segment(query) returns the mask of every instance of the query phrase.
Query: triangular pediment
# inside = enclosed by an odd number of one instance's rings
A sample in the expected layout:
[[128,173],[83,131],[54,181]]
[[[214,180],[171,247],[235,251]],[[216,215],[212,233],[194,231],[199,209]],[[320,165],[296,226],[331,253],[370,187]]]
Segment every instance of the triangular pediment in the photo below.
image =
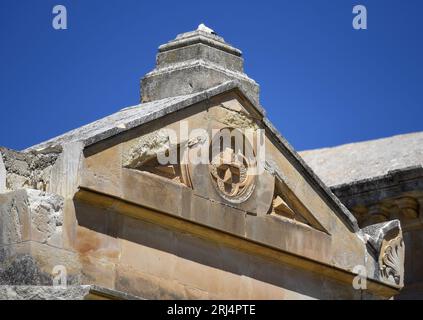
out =
[[[228,84],[221,88],[210,90],[200,98],[179,101],[179,107],[171,106],[163,107],[160,115],[149,115],[151,121],[116,133],[105,139],[96,137],[97,143],[89,139],[85,148],[79,187],[75,200],[91,203],[131,217],[225,245],[274,259],[280,259],[294,266],[313,270],[317,266],[328,266],[349,274],[356,266],[364,264],[367,245],[361,236],[355,220],[339,201],[319,180],[265,117],[263,110],[254,105],[238,87]],[[262,154],[252,142],[253,154],[264,156],[264,171],[252,177],[248,175],[249,159],[245,153],[236,161],[239,149],[231,142],[215,157],[209,157],[209,163],[193,163],[184,161],[202,150],[213,150],[215,134],[225,130],[242,133],[244,129],[265,132],[261,137],[265,149]],[[180,134],[173,138],[167,134],[171,131],[180,132],[181,126],[195,131],[194,135],[183,138]],[[159,158],[173,153],[177,155],[177,163],[163,164]],[[218,163],[220,158],[230,159],[229,163]]]
[[[348,241],[356,222],[348,216],[348,212],[313,174],[265,117],[263,109],[253,104],[234,83],[211,89],[200,99],[191,100],[191,105],[181,102],[182,109],[172,107],[174,112],[164,113],[159,118],[149,115],[153,120],[132,129],[119,132],[105,140],[101,140],[86,147],[86,172],[81,184],[99,192],[111,193],[115,196],[126,197],[130,200],[157,210],[176,214],[192,221],[270,245],[298,253],[308,252],[307,242],[298,238],[293,244],[280,238],[280,232],[289,237],[291,227],[296,235],[299,231],[308,237],[311,229],[321,241],[313,244],[327,249],[331,242],[330,237],[339,238],[341,242]],[[231,132],[264,132],[261,138],[265,151],[257,149],[258,134],[254,135],[251,147],[255,156],[264,157],[264,170],[259,174],[248,177],[249,161],[244,154],[235,162],[238,152],[232,144],[215,157],[209,157],[210,162],[194,164],[185,160],[203,150],[212,150],[216,133],[227,129]],[[162,165],[157,156],[169,156],[174,151],[178,162]],[[182,126],[197,133],[183,138],[180,131]],[[216,163],[217,159],[226,158],[233,159],[227,163]],[[169,136],[170,131],[176,131],[176,137]],[[128,191],[132,196],[125,195]]]

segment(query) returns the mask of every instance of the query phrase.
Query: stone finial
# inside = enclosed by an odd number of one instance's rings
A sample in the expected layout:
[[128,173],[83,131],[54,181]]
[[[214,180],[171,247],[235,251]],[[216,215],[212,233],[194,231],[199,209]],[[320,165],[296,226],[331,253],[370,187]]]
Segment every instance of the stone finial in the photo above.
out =
[[196,30],[180,34],[173,40],[159,47],[155,69],[145,75],[141,82],[142,102],[148,102],[170,97],[190,94],[214,87],[231,80],[238,80],[242,87],[252,101],[258,104],[259,100],[259,85],[244,73],[242,52],[226,42],[211,29],[202,23]]
[[216,34],[213,29],[209,28],[202,23],[198,26],[197,30],[200,31],[201,31],[211,34]]

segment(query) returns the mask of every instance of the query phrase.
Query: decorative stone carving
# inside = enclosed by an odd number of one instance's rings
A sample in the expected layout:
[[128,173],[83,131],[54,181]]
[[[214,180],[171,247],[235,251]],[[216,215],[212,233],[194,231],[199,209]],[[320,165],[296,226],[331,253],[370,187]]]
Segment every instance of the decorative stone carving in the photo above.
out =
[[311,223],[301,214],[290,205],[289,202],[293,202],[288,200],[288,196],[285,194],[280,186],[280,181],[276,180],[274,195],[272,203],[270,210],[270,214],[288,219],[297,222],[311,226]]
[[295,217],[295,213],[283,199],[278,195],[276,195],[273,200],[272,205],[272,213],[275,214],[282,216],[288,217],[288,218],[292,219]]
[[418,201],[414,198],[410,197],[403,197],[395,200],[395,202],[398,207],[405,218],[417,218],[419,214],[419,205]]
[[141,166],[135,169],[152,173],[154,174],[185,185],[190,188],[192,188],[191,178],[188,164],[183,164],[179,163],[174,165],[171,164],[167,165],[161,165],[158,161],[156,157],[145,163]]
[[[131,147],[127,151],[123,153],[123,167],[142,171],[146,171],[185,185],[192,189],[192,185],[186,152],[183,155],[185,161],[181,161],[181,157],[182,149],[180,145],[172,145],[169,136],[165,130],[161,130],[147,135],[135,141]],[[175,151],[177,164],[162,165],[158,159],[158,155],[163,154],[168,155],[170,151]]]
[[365,220],[367,225],[379,223],[388,221],[390,216],[390,208],[381,203],[377,203],[377,204],[370,206],[368,211],[368,215],[366,219]]
[[403,196],[394,198],[387,198],[376,203],[368,204],[358,204],[351,208],[350,209],[358,221],[360,226],[364,228],[371,225],[389,221],[393,219],[401,219],[403,230],[407,230],[409,227],[413,228],[419,221],[420,217],[421,205],[418,198],[413,195],[404,194]]
[[381,253],[379,258],[379,262],[380,270],[382,278],[388,281],[393,282],[399,286],[403,286],[403,282],[405,250],[404,245],[402,234],[382,244],[382,248]]
[[[236,134],[231,137],[231,143],[224,148],[221,143],[220,136],[212,141],[211,158],[209,170],[213,184],[220,196],[226,200],[233,203],[241,203],[247,200],[252,194],[255,188],[256,181],[256,177],[253,173],[253,167],[255,163],[251,157],[254,157],[254,153],[248,141],[240,134]],[[243,145],[245,150],[240,150],[233,139],[237,136],[242,137],[244,141]],[[225,129],[233,132],[233,129]]]
[[372,246],[378,255],[379,271],[381,280],[383,280],[402,287],[404,283],[404,268],[405,250],[402,233],[401,225],[399,220],[392,220],[387,222],[371,225],[364,228],[362,230],[368,243]]

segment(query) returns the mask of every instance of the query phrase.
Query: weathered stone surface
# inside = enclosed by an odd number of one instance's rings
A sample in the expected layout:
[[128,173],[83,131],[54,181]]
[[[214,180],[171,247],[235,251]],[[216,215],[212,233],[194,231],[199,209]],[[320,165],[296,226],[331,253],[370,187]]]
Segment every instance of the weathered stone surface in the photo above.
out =
[[[405,285],[397,299],[409,298],[422,299],[423,295],[420,284],[423,278],[419,262],[422,258],[422,245],[420,233],[423,229],[422,201],[423,197],[423,171],[422,167],[423,159],[422,144],[423,134],[420,132],[381,139],[316,150],[305,151],[301,153],[304,158],[322,179],[330,185],[333,191],[346,206],[354,213],[361,227],[365,230],[372,228],[378,228],[376,233],[383,234],[384,226],[394,223],[396,218],[400,220],[404,239],[394,241],[390,247],[391,252],[395,251],[395,269],[389,268],[389,275],[384,277],[389,281],[400,285],[404,279]],[[382,277],[378,266],[374,271],[374,277]],[[382,242],[389,243],[377,237],[380,241],[375,246],[382,250]],[[404,260],[403,247],[405,245],[405,268],[400,261]],[[403,280],[401,273],[406,274]],[[387,255],[391,260],[393,255]]]
[[23,285],[19,286],[14,285],[12,286],[0,286],[0,300],[89,300],[93,299],[106,300],[141,300],[142,298],[127,294],[126,293],[97,286],[91,285],[70,286],[64,287],[56,286],[27,286]]
[[31,235],[30,209],[28,208],[27,195],[25,191],[17,191],[3,194],[0,194],[0,245],[5,245],[17,243],[29,240]]
[[81,283],[86,284],[93,284],[101,286],[108,288],[113,289],[115,288],[116,276],[116,264],[108,261],[109,260],[94,257],[90,255],[85,255],[80,257],[81,267]]
[[[226,108],[222,103],[222,105],[209,108],[208,113],[208,117],[211,122],[211,128],[216,129],[228,127],[231,128],[237,128],[247,130],[252,130],[256,131],[258,128],[257,121],[254,117],[247,113],[242,111],[233,110],[232,108]],[[216,121],[224,125],[220,126],[215,123]]]
[[[86,147],[94,144],[116,135],[146,124],[152,121],[192,106],[200,102],[205,101],[215,96],[228,91],[237,90],[245,92],[240,86],[239,81],[229,81],[209,89],[196,93],[174,97],[167,98],[126,108],[123,109],[111,115],[66,133],[62,135],[47,141],[31,147],[25,150],[25,153],[32,151],[36,151],[45,153],[51,150],[62,150],[62,146],[71,142],[81,142]],[[253,105],[262,115],[265,111],[258,105]]]
[[159,130],[146,135],[132,142],[125,151],[122,156],[122,165],[127,168],[137,169],[149,160],[154,159],[158,154],[162,154],[169,150],[172,146],[169,135],[165,130]]
[[61,146],[62,152],[57,160],[56,164],[52,167],[51,174],[51,183],[47,191],[58,194],[66,198],[72,198],[78,187],[78,181],[80,178],[79,172],[81,165],[83,146],[82,142],[74,141],[65,144]]
[[86,205],[86,204],[78,202],[75,204],[76,210],[76,217],[78,221],[75,244],[74,249],[83,256],[90,256],[95,258],[113,263],[119,262],[121,251],[118,239],[116,238],[117,234],[120,229],[121,217],[112,212],[104,212],[104,209]]
[[385,223],[375,224],[362,229],[368,241],[371,243],[375,250],[379,251],[383,240],[387,237],[389,233],[394,231],[396,235],[401,232],[401,228],[399,220],[394,220]]
[[331,148],[327,148],[300,152],[300,154],[322,180],[329,186],[334,186],[386,175],[390,171],[423,165],[423,132],[395,136],[387,138],[343,145]]
[[57,195],[43,192],[38,190],[27,189],[0,195],[0,229],[1,231],[0,244],[11,244],[31,240],[37,241],[41,243],[47,243],[61,247],[62,239],[63,209],[63,198]]
[[89,295],[91,286],[70,286],[66,288],[47,286],[38,286],[16,285],[11,286],[0,286],[0,300],[83,300]]
[[400,197],[407,197],[407,194],[412,197],[419,198],[420,193],[423,191],[423,167],[417,166],[389,172],[388,174],[382,176],[354,182],[350,184],[346,184],[332,187],[333,191],[342,202],[349,208],[353,208],[358,205],[366,206],[380,202],[390,198],[393,199]]
[[37,241],[43,243],[48,243],[60,247],[62,246],[62,236],[63,214],[63,207],[64,203],[62,197],[57,195],[41,192],[37,190],[27,190],[28,200],[31,217],[31,240]]
[[67,284],[72,285],[80,283],[80,266],[78,258],[74,253],[58,248],[32,241],[29,241],[21,243],[2,247],[0,251],[0,285],[52,285],[54,277],[54,269],[58,266],[62,266],[66,269],[67,279]]
[[52,283],[52,279],[50,275],[44,273],[40,270],[39,266],[33,257],[29,254],[21,254],[10,257],[7,257],[7,259],[3,260],[0,266],[0,284],[5,285],[49,285]]
[[111,193],[117,196],[121,196],[122,158],[122,145],[116,145],[118,146],[113,146],[101,152],[84,159],[83,164],[82,172],[79,184],[94,188],[100,192]]
[[[0,151],[6,172],[6,182],[14,188],[33,186],[48,191],[24,190],[0,195],[1,226],[0,279],[2,284],[51,285],[57,265],[65,267],[70,285],[92,284],[149,298],[269,299],[342,298],[362,298],[363,294],[352,287],[356,265],[364,265],[369,276],[369,293],[366,298],[390,298],[402,284],[402,271],[388,264],[402,250],[402,238],[387,238],[382,241],[380,252],[374,249],[352,215],[310,169],[268,120],[258,102],[258,86],[244,74],[241,52],[227,44],[210,30],[203,27],[197,31],[179,36],[175,41],[160,47],[156,69],[143,79],[143,100],[150,102],[124,109],[110,116],[21,152]],[[157,165],[156,157],[169,149],[167,129],[178,130],[184,124],[191,129],[206,129],[191,137],[178,133],[179,141],[172,143],[171,150],[189,150],[184,155],[192,156],[202,149],[210,150],[214,129],[230,128],[234,132],[250,128],[258,137],[258,129],[264,129],[266,151],[260,155],[266,163],[265,171],[256,176],[247,169],[255,165],[244,148],[248,147],[258,153],[258,148],[243,141],[243,148],[236,147],[234,141],[205,164],[179,162],[170,166]],[[417,219],[418,201],[403,198],[393,200],[409,219]],[[281,212],[283,203],[286,216],[271,214],[276,207]],[[230,161],[223,164],[216,160],[227,155]]]
[[[124,198],[132,202],[139,203],[154,209],[165,212],[173,213],[180,216],[182,214],[183,206],[183,194],[184,190],[187,190],[187,187],[177,183],[169,181],[168,179],[156,176],[148,172],[141,172],[124,168],[122,176],[122,189],[124,194]],[[158,193],[162,196],[157,197]]]
[[176,39],[160,47],[157,62],[156,68],[145,76],[142,81],[142,102],[148,102],[174,96],[190,94],[208,89],[234,79],[238,80],[249,96],[254,102],[258,103],[259,99],[259,87],[257,83],[246,75],[243,70],[243,61],[240,51],[225,42],[224,39],[213,33],[199,29],[198,30],[178,35]]
[[20,152],[1,147],[0,152],[2,160],[0,160],[0,192],[3,184],[3,192],[7,190],[16,190],[22,188],[31,188],[46,191],[50,183],[50,179],[51,169],[57,160],[58,154],[56,153],[47,153],[27,152],[29,153]]

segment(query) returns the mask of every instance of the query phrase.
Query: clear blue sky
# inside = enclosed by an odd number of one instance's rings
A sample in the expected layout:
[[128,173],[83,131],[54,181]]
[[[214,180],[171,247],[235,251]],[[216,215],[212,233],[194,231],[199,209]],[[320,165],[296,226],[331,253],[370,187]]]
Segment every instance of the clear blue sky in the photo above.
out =
[[[156,50],[159,45],[172,39],[179,33],[192,30],[203,22],[244,52],[246,73],[261,85],[261,102],[266,109],[271,120],[294,147],[299,150],[329,146],[423,130],[423,0],[383,0],[352,1],[346,0],[232,1],[57,0],[0,0],[0,145],[20,150],[112,113],[124,107],[139,103],[139,79],[154,67]],[[357,31],[352,28],[352,7],[357,4],[365,4],[368,10],[368,31]],[[68,10],[68,31],[57,31],[52,28],[52,7],[57,4],[64,4]]]

